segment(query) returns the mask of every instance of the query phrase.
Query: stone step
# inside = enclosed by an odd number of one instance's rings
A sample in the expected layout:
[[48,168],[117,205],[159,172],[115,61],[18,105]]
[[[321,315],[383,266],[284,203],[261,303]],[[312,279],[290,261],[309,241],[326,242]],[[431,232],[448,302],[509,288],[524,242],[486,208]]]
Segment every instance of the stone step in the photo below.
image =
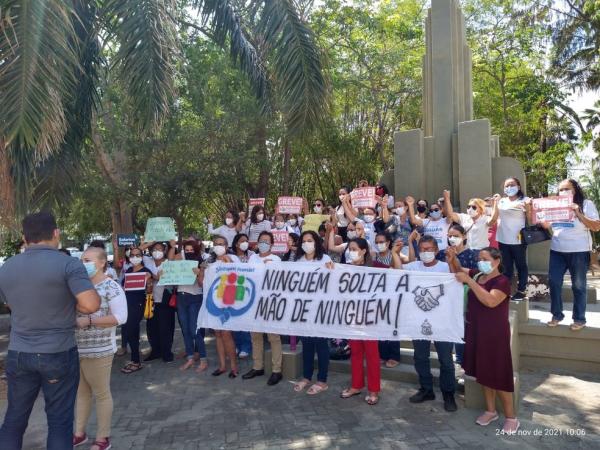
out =
[[[600,297],[600,277],[594,276],[590,273],[588,273],[587,286],[587,303],[592,304],[598,304]],[[572,283],[569,275],[565,275],[562,293],[563,302],[572,303],[573,301]],[[542,285],[547,285],[548,271],[538,271],[530,270],[529,274],[530,276],[530,282],[532,276],[536,277]],[[549,291],[545,294],[534,297],[536,301],[544,299],[548,301],[550,300],[549,295]]]
[[567,325],[561,325],[553,328],[549,327],[543,322],[531,319],[526,323],[519,323],[519,330],[521,361],[522,366],[533,368],[558,368],[578,371],[600,373],[600,328],[587,327],[577,332],[571,331]]

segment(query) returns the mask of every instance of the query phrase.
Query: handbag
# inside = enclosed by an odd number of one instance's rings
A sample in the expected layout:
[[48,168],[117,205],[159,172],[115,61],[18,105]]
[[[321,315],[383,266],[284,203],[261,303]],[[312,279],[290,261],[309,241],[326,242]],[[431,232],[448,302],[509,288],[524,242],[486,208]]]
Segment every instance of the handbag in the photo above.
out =
[[147,319],[151,319],[153,316],[153,295],[150,293],[146,295],[146,298],[144,312],[144,318]]
[[177,293],[175,288],[172,293],[168,302],[168,305],[173,308],[177,308]]
[[521,242],[530,245],[543,242],[552,238],[552,236],[548,230],[539,225],[532,225],[524,227],[521,231]]

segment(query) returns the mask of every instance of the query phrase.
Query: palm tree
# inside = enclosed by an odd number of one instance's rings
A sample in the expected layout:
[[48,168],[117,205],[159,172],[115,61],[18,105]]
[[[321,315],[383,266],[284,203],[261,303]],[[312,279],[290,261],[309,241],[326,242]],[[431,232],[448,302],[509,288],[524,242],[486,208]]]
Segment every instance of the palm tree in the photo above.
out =
[[592,147],[598,156],[600,153],[600,100],[595,102],[595,103],[593,108],[586,109],[582,118],[586,122],[586,134],[585,138],[587,142],[592,141]]
[[[321,57],[311,30],[302,19],[293,0],[250,0],[246,2],[230,0],[3,0],[0,4],[0,154],[0,198],[3,206],[0,217],[7,224],[14,224],[13,218],[56,194],[68,190],[70,176],[76,173],[80,152],[92,134],[96,112],[103,109],[102,80],[113,79],[123,86],[141,132],[152,133],[159,129],[172,103],[178,56],[178,30],[186,7],[196,8],[201,20],[201,25],[216,42],[229,47],[230,55],[248,77],[266,115],[271,111],[272,80],[276,78],[278,101],[290,135],[296,135],[316,125],[325,110],[327,89],[322,70]],[[257,19],[252,29],[246,28],[241,11],[250,11]],[[258,52],[257,40],[265,43]]]

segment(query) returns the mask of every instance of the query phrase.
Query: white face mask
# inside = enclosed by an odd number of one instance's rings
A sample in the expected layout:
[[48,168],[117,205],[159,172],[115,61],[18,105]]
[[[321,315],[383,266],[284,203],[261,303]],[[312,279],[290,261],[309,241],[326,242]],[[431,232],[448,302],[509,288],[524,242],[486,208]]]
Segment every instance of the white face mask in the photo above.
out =
[[349,257],[351,262],[357,262],[359,259],[360,261],[360,255],[359,251],[349,251],[348,254]]
[[216,256],[221,256],[225,255],[226,251],[226,247],[221,245],[215,245],[213,248],[213,252],[214,252]]
[[365,215],[364,217],[364,221],[367,223],[372,223],[374,221],[375,217],[376,216],[370,215]]
[[395,211],[397,215],[401,216],[402,215],[405,213],[405,208],[403,207],[397,207]]
[[517,194],[519,190],[518,186],[506,186],[504,190],[505,194],[510,197],[513,196],[517,195]]
[[154,252],[153,250],[152,256],[155,260],[159,260],[163,258],[164,256],[164,252],[156,250]]
[[317,214],[321,214],[322,210],[322,207],[320,206],[314,206],[314,212]]
[[264,219],[264,215],[263,213],[259,213],[256,215],[256,219],[259,221],[262,221]]
[[348,231],[347,234],[347,238],[350,239],[354,239],[358,236],[357,235],[356,231]]
[[383,252],[387,250],[388,248],[388,247],[387,243],[377,243],[376,245],[379,252]]
[[233,224],[233,219],[228,217],[225,220],[225,224],[228,225],[228,226]]
[[295,226],[297,222],[297,219],[293,219],[295,218],[291,219],[290,218],[289,223],[291,226]]
[[302,245],[302,250],[307,254],[313,254],[315,251],[315,243],[313,242],[303,242]]
[[134,256],[130,258],[130,262],[134,265],[137,265],[141,263],[142,261],[142,257],[136,256]]
[[248,250],[249,246],[249,243],[246,241],[242,242],[239,245],[240,250],[244,251]]
[[449,238],[448,236],[448,240],[450,244],[450,245],[455,247],[460,245],[463,241],[463,239],[459,237],[455,236],[450,236]]
[[433,252],[421,252],[419,256],[421,261],[424,263],[430,263],[435,260],[435,253]]
[[472,208],[468,208],[467,212],[470,217],[474,217],[478,215],[479,213],[478,209],[474,210]]
[[283,229],[285,225],[285,223],[280,221],[279,221],[275,223],[275,227],[278,229]]

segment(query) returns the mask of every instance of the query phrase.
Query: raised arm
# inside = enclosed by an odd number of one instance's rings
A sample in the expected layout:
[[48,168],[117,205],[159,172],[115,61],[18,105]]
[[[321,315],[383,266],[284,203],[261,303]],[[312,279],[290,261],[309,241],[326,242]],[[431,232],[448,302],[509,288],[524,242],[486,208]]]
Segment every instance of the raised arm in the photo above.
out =
[[444,190],[443,195],[444,200],[443,209],[445,213],[447,219],[450,223],[453,222],[460,223],[460,218],[458,214],[454,212],[453,207],[451,200],[451,194],[449,190]]
[[389,211],[387,206],[388,200],[389,199],[388,195],[385,195],[384,197],[380,199],[380,202],[382,214],[382,218],[384,222],[385,223],[389,222],[390,218],[390,216]]
[[495,194],[493,197],[492,215],[490,219],[488,220],[488,224],[490,227],[495,225],[497,222],[499,214],[499,210],[498,206],[500,198],[501,198],[499,194]]
[[401,250],[403,246],[402,240],[398,239],[394,244],[392,248],[392,267],[395,269],[402,269],[402,265]]
[[418,231],[414,230],[409,237],[408,241],[409,251],[409,262],[412,262],[416,260],[416,257],[413,243],[416,241],[417,245],[420,239],[420,234]]
[[342,204],[346,217],[349,221],[353,222],[357,219],[358,213],[359,212],[352,207],[350,194],[349,194],[344,197]]
[[414,207],[415,201],[413,197],[408,195],[405,199],[405,200],[408,206],[409,217],[410,223],[416,226],[422,226],[423,224],[423,220],[416,216],[415,213]]

